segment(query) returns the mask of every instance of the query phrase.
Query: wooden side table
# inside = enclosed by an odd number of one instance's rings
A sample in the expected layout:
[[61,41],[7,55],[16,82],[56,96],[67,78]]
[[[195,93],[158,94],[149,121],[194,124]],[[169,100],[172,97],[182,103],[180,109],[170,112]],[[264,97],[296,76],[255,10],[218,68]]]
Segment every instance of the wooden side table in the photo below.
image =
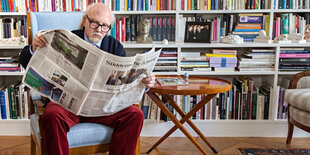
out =
[[[207,140],[201,131],[197,127],[190,119],[192,116],[208,102],[217,94],[223,92],[229,91],[232,87],[231,82],[225,80],[200,76],[190,76],[188,80],[188,84],[184,85],[168,86],[162,86],[157,84],[147,92],[147,94],[171,120],[175,125],[160,139],[146,152],[149,153],[155,148],[162,142],[177,129],[180,129],[185,135],[203,154],[208,154],[201,146],[193,136],[184,128],[183,123],[187,122],[189,125],[198,135],[211,149],[214,153],[218,153],[215,149]],[[177,103],[170,95],[204,95],[207,94],[194,108],[187,113],[185,113],[182,109]],[[168,103],[179,113],[182,118],[183,119],[179,120],[175,117],[158,96],[156,93],[160,95],[167,100],[166,104]],[[163,75],[159,75],[155,77],[177,77],[175,76]]]

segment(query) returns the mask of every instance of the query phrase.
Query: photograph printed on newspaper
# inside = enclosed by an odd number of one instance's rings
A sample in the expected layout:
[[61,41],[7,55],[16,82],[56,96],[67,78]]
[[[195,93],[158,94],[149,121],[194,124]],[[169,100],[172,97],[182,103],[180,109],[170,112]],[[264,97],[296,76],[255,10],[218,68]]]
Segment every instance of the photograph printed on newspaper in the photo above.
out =
[[155,51],[154,47],[150,51],[130,57],[121,57],[105,52],[98,48],[86,42],[74,34],[66,30],[51,30],[39,32],[45,37],[48,42],[47,46],[43,48],[38,48],[32,57],[27,67],[23,80],[24,84],[41,95],[60,105],[66,109],[77,115],[86,116],[104,116],[113,114],[141,100],[143,94],[145,90],[145,85],[140,81],[145,77],[153,70],[159,56],[161,50]]

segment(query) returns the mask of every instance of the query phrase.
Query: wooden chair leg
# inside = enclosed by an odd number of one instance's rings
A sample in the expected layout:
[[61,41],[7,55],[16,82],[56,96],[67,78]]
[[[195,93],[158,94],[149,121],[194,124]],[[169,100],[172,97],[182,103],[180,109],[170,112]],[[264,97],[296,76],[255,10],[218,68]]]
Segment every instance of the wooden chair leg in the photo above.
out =
[[30,136],[31,142],[31,155],[36,155],[36,144],[32,136]]
[[293,132],[294,128],[294,126],[291,122],[289,118],[288,119],[288,132],[287,137],[286,144],[290,144],[292,139]]
[[138,137],[136,149],[135,153],[136,155],[140,155],[140,137]]
[[287,113],[288,127],[288,133],[287,137],[286,144],[290,144],[291,143],[294,127],[294,126],[291,121],[290,114],[290,104],[288,104]]

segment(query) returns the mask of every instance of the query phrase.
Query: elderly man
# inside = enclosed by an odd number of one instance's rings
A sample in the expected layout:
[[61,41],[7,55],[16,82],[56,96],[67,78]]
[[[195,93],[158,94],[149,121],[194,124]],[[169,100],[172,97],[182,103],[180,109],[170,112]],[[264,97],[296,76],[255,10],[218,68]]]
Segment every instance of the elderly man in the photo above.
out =
[[[110,154],[122,154],[131,155],[135,154],[136,145],[143,123],[143,114],[141,110],[135,106],[131,106],[112,115],[97,117],[86,117],[78,116],[66,110],[57,104],[50,102],[45,106],[45,113],[40,118],[44,127],[43,136],[45,143],[45,147],[49,155],[69,155],[69,145],[67,139],[67,133],[71,127],[80,122],[87,122],[100,123],[114,128],[110,145]],[[120,56],[126,56],[123,46],[115,39],[107,35],[108,31],[111,29],[111,25],[113,21],[113,13],[107,6],[101,3],[97,3],[90,6],[86,11],[83,17],[79,30],[71,31],[75,34],[91,44],[109,53]],[[21,63],[25,69],[33,53],[39,47],[46,47],[47,41],[43,36],[35,35],[31,46],[27,46],[21,51],[20,58]],[[142,80],[145,85],[148,88],[153,86],[155,82],[155,78],[152,73]]]

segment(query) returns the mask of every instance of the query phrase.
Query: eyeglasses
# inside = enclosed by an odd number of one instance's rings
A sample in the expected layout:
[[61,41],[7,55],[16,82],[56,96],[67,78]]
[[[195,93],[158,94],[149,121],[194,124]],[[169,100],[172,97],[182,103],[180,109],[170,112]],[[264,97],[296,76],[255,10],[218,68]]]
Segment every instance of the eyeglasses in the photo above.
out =
[[95,29],[96,29],[100,26],[102,31],[106,33],[107,32],[111,29],[111,25],[104,24],[100,24],[97,22],[91,20],[88,16],[87,14],[86,17],[89,21],[90,23],[90,28]]

